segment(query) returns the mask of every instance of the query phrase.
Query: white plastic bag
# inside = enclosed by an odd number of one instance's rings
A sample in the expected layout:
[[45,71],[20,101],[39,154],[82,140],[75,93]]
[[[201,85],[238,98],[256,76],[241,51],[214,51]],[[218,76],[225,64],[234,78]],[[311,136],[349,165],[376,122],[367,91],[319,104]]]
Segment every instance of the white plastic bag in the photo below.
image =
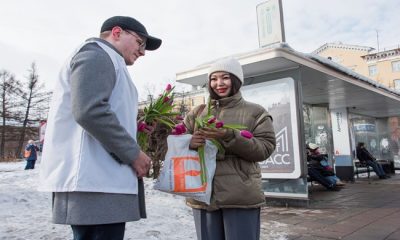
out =
[[205,147],[205,178],[201,179],[201,168],[199,156],[197,151],[190,150],[189,146],[192,135],[188,134],[183,135],[170,135],[167,139],[168,149],[160,175],[155,184],[154,188],[158,190],[191,198],[209,204],[210,202],[212,187],[212,181],[215,173],[216,163],[217,147],[207,140]]

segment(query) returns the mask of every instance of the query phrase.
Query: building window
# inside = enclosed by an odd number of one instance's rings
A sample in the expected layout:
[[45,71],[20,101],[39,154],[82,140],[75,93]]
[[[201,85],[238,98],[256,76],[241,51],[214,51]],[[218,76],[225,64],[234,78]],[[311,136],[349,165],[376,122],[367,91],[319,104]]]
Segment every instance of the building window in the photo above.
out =
[[399,90],[400,90],[400,79],[396,79],[392,82],[394,82],[394,89]]
[[369,72],[369,76],[376,76],[378,72],[377,67],[376,65],[370,65],[372,66],[368,66]]
[[392,71],[395,72],[400,72],[400,61],[393,61],[392,64]]

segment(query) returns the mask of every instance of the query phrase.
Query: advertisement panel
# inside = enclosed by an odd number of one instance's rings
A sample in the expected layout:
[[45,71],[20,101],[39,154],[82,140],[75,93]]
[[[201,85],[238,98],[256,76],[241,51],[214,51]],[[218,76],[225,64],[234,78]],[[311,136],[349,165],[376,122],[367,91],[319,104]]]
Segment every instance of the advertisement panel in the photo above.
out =
[[[339,108],[337,109],[331,109],[330,112],[331,114],[332,132],[334,147],[335,162],[336,166],[348,166],[353,167],[352,157],[351,159],[350,138],[349,127],[347,109],[345,108]],[[362,126],[361,129],[370,129],[370,126]]]
[[[347,110],[346,108],[343,108],[339,109],[331,109],[332,132],[333,136],[334,144],[334,151],[335,155],[350,155],[351,153],[350,147],[349,128],[347,117]],[[360,126],[360,128],[367,129],[372,128],[369,126]]]
[[276,80],[244,86],[242,92],[244,99],[261,105],[270,113],[273,118],[273,123],[275,131],[277,144],[276,149],[272,155],[267,159],[260,163],[263,178],[274,179],[272,178],[291,179],[299,178],[301,174],[301,170],[299,144],[297,109],[296,96],[294,82],[293,78],[285,78]]

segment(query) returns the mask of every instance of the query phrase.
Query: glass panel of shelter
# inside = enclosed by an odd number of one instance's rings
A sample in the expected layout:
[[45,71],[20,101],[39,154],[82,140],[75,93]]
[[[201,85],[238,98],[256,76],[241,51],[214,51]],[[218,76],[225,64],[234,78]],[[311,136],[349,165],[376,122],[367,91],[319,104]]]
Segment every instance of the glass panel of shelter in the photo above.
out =
[[[356,145],[360,142],[364,142],[366,147],[373,155],[378,160],[386,160],[394,162],[394,167],[400,170],[400,117],[398,116],[379,118],[375,118],[358,115],[353,113],[349,115],[353,132],[355,145]],[[355,146],[351,147],[355,151]]]
[[324,154],[328,154],[330,165],[332,166],[334,165],[333,156],[333,148],[332,131],[330,121],[330,117],[328,107],[324,106],[315,106],[307,104],[303,104],[304,129],[305,139],[306,143],[316,143],[319,147],[320,153]]

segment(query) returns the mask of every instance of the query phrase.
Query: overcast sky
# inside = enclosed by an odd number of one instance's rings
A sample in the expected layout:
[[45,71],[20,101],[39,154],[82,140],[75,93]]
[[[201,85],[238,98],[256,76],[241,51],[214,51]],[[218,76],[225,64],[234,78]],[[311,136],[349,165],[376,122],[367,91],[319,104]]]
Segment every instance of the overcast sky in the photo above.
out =
[[[32,62],[36,62],[40,77],[50,90],[63,63],[73,50],[86,39],[98,35],[100,27],[104,20],[113,15],[129,15],[141,21],[146,27],[149,33],[162,39],[163,43],[158,51],[147,51],[145,57],[139,59],[129,70],[140,92],[140,98],[144,99],[148,91],[161,91],[166,83],[173,83],[177,72],[183,71],[217,58],[258,49],[258,40],[256,6],[264,0],[203,0],[199,1],[179,0],[116,0],[112,1],[98,0],[94,1],[74,0],[63,1],[53,0],[3,0],[0,6],[0,69],[8,70],[21,79],[28,74],[27,70]],[[400,44],[400,1],[396,0],[282,0],[283,5],[286,40],[291,47],[300,52],[311,52],[327,42],[339,41],[349,44],[377,47],[376,29],[378,30],[380,48],[391,47]]]

